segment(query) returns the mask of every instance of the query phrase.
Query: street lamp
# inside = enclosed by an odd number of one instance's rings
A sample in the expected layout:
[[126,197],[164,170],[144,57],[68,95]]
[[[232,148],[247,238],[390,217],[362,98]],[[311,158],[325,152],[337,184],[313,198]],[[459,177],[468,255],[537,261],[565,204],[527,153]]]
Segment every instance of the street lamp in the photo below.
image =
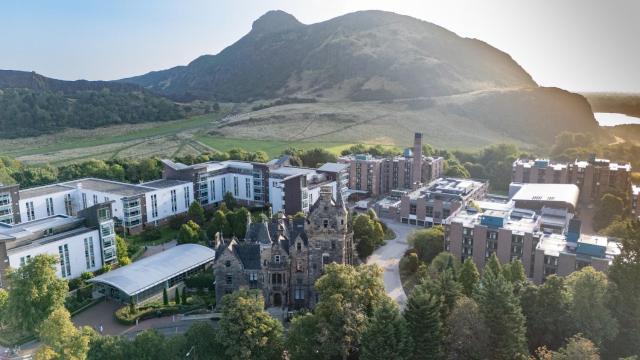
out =
[[192,346],[186,354],[185,357],[186,358],[190,357],[190,356],[195,349],[195,345],[193,346]]

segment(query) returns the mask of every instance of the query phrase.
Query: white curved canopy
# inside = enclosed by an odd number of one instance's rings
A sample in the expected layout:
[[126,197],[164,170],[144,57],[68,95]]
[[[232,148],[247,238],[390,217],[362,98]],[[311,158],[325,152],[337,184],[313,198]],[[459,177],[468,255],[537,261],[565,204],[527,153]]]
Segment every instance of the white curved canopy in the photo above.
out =
[[88,282],[107,284],[120,290],[130,296],[133,296],[143,291],[199,266],[213,261],[215,257],[215,251],[205,246],[194,244],[185,244],[176,246],[133,263],[103,274],[89,280]]

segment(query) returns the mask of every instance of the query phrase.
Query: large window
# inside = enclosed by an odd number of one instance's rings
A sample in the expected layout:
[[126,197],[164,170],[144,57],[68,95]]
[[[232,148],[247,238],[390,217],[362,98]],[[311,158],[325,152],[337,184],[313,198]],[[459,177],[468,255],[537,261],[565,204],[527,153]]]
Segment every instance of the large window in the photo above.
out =
[[171,193],[171,208],[173,213],[177,212],[177,199],[176,190],[174,189],[175,190],[171,190],[170,195]]
[[53,198],[50,197],[45,199],[46,204],[47,216],[52,216],[54,215],[54,211]]
[[249,178],[246,178],[245,181],[245,196],[248,200],[250,197],[251,189],[250,191],[251,186],[251,182]]
[[61,276],[64,278],[71,276],[71,268],[70,264],[69,255],[68,244],[64,244],[59,246],[59,254],[61,270]]
[[83,209],[87,208],[87,198],[85,193],[82,193],[82,203]]
[[28,221],[36,220],[35,219],[35,215],[34,206],[32,201],[26,203],[27,217]]
[[186,187],[184,187],[184,192],[185,208],[189,208],[190,202],[190,191],[188,186]]
[[238,179],[238,177],[236,176],[233,177],[234,183],[234,196],[237,197],[239,196]]
[[157,194],[152,194],[151,197],[152,212],[152,216],[153,218],[157,218],[158,216],[158,209],[157,198]]
[[89,270],[95,267],[95,258],[93,241],[92,237],[89,237],[84,239],[85,253],[85,257],[87,270]]
[[210,182],[210,187],[211,199],[214,200],[216,199],[215,192],[215,181],[213,178]]

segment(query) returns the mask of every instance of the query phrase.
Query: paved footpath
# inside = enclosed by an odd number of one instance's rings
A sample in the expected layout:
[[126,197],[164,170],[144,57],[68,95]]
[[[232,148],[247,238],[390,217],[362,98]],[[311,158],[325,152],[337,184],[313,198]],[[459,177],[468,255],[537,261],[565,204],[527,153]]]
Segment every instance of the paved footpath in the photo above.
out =
[[383,276],[386,292],[402,308],[404,308],[407,298],[401,283],[399,267],[399,261],[408,248],[407,237],[410,233],[416,230],[416,227],[411,226],[390,221],[386,221],[385,224],[396,233],[396,238],[392,240],[388,240],[385,245],[375,250],[373,254],[367,260],[367,264],[376,264],[384,270]]

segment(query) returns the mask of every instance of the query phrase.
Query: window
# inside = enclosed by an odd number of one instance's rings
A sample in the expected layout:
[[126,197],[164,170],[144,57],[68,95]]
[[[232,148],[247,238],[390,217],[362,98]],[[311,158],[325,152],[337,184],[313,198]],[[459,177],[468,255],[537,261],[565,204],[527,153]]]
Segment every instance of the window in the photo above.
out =
[[297,272],[301,272],[303,271],[303,267],[302,260],[298,259],[296,263],[296,270]]
[[279,264],[281,259],[280,255],[275,255],[274,258],[274,262],[277,264]]
[[158,211],[157,198],[157,194],[152,194],[151,197],[152,212],[152,216],[153,218],[157,218],[158,216]]
[[92,237],[89,237],[84,239],[85,254],[86,266],[87,270],[89,270],[95,267],[95,259],[93,241]]
[[61,270],[61,274],[63,278],[69,277],[71,275],[71,271],[69,257],[68,244],[64,244],[59,246],[59,254]]
[[233,276],[231,274],[227,274],[225,280],[227,285],[232,285],[233,283]]
[[229,267],[231,266],[231,262],[228,260],[226,260],[225,263],[225,267]]
[[110,209],[108,208],[102,208],[98,210],[98,216],[100,220],[107,220],[111,218]]
[[236,176],[233,177],[234,185],[234,196],[237,197],[239,196],[238,181],[238,177]]
[[28,256],[22,257],[20,259],[20,266],[23,266],[27,264],[31,259],[31,255],[26,255]]
[[173,213],[177,212],[177,199],[176,190],[174,189],[170,191],[171,199],[171,208]]
[[257,273],[253,272],[249,274],[249,280],[254,282],[257,281]]
[[331,241],[331,249],[336,249],[336,243],[335,241]]
[[28,221],[36,220],[35,219],[35,215],[34,206],[32,201],[26,203],[27,215]]
[[426,217],[433,217],[433,207],[431,206],[427,206],[426,209]]
[[95,193],[93,196],[93,203],[94,205],[98,204],[98,197]]
[[305,296],[305,292],[303,288],[297,287],[296,287],[294,291],[294,299],[297,300],[304,300]]
[[45,199],[46,204],[47,216],[52,216],[54,215],[54,211],[53,198],[50,197]]
[[296,245],[297,252],[301,252],[302,244],[299,242],[297,242]]
[[190,202],[190,191],[189,187],[184,187],[184,192],[185,208],[189,208]]
[[87,201],[86,194],[84,193],[82,193],[82,201],[83,209],[86,209],[87,207]]
[[250,198],[250,191],[251,185],[250,180],[251,179],[247,178],[245,180],[245,196],[246,198]]
[[215,181],[213,178],[210,182],[210,189],[211,199],[214,200],[216,199],[215,190]]
[[329,221],[327,220],[329,219],[324,219],[323,222],[323,226],[324,228],[328,228]]
[[270,283],[275,284],[282,284],[283,282],[283,275],[279,273],[273,273],[271,278],[272,282]]
[[66,215],[72,215],[72,203],[71,194],[66,194],[64,198],[65,210]]
[[226,193],[226,178],[222,178],[222,195],[224,196]]

